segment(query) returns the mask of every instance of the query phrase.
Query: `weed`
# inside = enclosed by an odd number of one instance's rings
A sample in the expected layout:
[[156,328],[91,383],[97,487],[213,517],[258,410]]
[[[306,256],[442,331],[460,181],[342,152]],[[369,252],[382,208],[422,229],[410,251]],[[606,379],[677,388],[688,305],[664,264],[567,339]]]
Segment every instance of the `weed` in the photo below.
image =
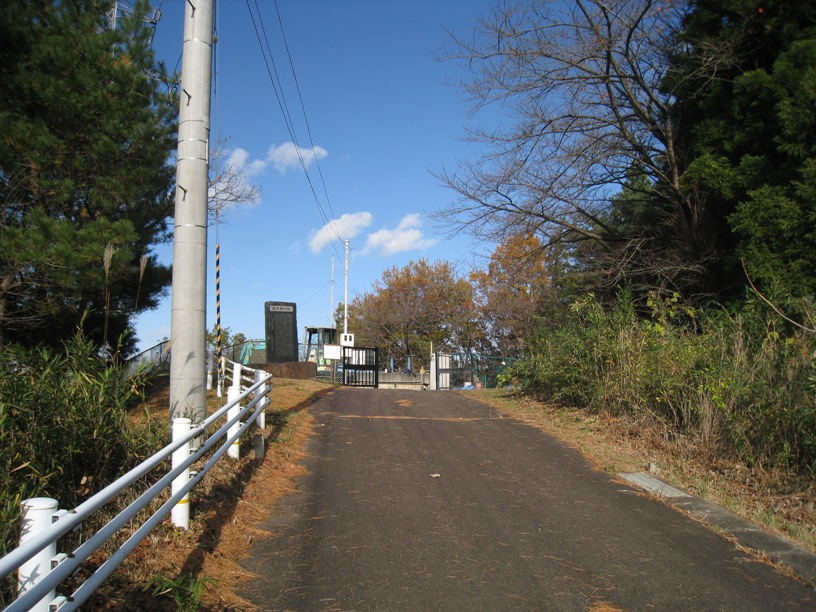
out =
[[192,611],[197,610],[202,606],[201,598],[208,584],[215,584],[215,579],[183,573],[173,579],[168,578],[158,574],[154,576],[144,590],[148,590],[152,587],[154,596],[161,597],[168,596],[172,598],[179,611]]
[[694,488],[697,494],[702,497],[705,498],[709,496],[711,489],[710,482],[706,479],[697,479],[694,484]]

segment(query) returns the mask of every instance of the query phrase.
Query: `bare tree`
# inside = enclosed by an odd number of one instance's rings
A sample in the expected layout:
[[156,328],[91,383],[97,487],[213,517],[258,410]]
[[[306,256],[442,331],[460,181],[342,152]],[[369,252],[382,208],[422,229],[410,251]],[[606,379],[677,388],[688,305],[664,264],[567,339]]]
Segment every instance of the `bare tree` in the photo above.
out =
[[247,159],[242,150],[228,150],[226,139],[220,138],[217,142],[210,156],[210,169],[208,199],[208,215],[211,223],[222,219],[226,213],[239,206],[252,206],[258,204],[261,200],[261,193],[259,188],[249,182],[251,175],[250,169],[247,165]]
[[[516,0],[502,3],[480,21],[472,38],[455,37],[445,59],[466,62],[470,77],[460,83],[476,111],[497,104],[512,117],[511,125],[494,130],[471,129],[468,137],[487,146],[479,160],[462,162],[456,170],[443,170],[438,177],[461,197],[435,216],[457,230],[496,240],[512,233],[537,234],[546,247],[592,243],[596,250],[593,258],[603,269],[605,282],[612,284],[634,271],[647,275],[665,290],[699,274],[715,244],[698,229],[705,224],[705,203],[689,196],[681,181],[684,161],[676,130],[672,91],[665,91],[672,56],[677,53],[677,30],[688,8],[682,0]],[[651,226],[615,223],[613,202],[626,186],[629,197],[649,202]],[[660,258],[649,251],[660,240]]]

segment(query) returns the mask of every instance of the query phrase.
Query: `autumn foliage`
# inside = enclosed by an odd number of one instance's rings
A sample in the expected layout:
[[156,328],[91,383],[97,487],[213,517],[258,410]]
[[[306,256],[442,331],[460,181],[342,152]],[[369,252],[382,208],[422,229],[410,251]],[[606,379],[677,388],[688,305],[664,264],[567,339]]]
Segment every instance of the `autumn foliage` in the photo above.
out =
[[496,247],[485,269],[475,269],[465,277],[448,261],[430,262],[426,259],[411,262],[402,268],[393,267],[386,270],[370,291],[357,297],[350,305],[350,324],[360,345],[375,346],[402,366],[407,363],[407,356],[411,355],[415,364],[427,363],[431,352],[472,353],[516,357],[523,354],[525,345],[537,317],[541,315],[552,295],[551,284],[540,242],[533,236],[513,235]]
[[441,350],[453,352],[469,351],[478,345],[479,332],[472,287],[456,270],[450,262],[440,261],[432,263],[425,258],[400,268],[393,267],[384,271],[380,280],[373,283],[371,291],[356,297],[349,306],[349,327],[354,330],[358,345],[377,346],[386,356],[394,356],[401,365],[409,354],[417,363],[427,363],[431,352]]
[[485,270],[475,270],[469,275],[474,288],[475,307],[478,313],[480,330],[484,338],[483,349],[491,353],[507,357],[517,357],[523,354],[526,341],[536,321],[553,297],[552,285],[544,257],[542,245],[535,236],[513,235],[496,247]]

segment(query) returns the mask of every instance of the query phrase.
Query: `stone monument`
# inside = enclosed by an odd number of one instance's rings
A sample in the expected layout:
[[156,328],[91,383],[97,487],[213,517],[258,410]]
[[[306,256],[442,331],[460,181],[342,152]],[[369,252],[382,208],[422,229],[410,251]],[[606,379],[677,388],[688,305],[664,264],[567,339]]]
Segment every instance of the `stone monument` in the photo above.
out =
[[291,302],[267,301],[265,305],[265,324],[266,358],[267,363],[280,363],[295,362],[299,361],[296,313],[296,304]]

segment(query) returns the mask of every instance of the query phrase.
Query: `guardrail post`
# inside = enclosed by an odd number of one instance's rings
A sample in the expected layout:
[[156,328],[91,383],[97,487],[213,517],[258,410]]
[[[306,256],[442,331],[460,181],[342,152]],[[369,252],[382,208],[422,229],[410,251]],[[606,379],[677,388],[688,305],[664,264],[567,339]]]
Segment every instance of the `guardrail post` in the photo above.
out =
[[[255,397],[258,398],[258,405],[265,404],[267,403],[266,394],[268,390],[268,386],[264,383],[258,387],[255,393]],[[256,422],[258,428],[265,429],[265,408],[259,412]],[[255,384],[259,383],[267,374],[266,372],[259,370],[255,370]]]
[[[25,500],[21,504],[23,514],[20,545],[37,535],[53,523],[52,515],[58,510],[58,502],[54,498],[38,497]],[[51,571],[51,559],[56,556],[56,541],[49,544],[33,557],[18,568],[18,593],[22,594],[32,588]],[[53,590],[30,609],[36,612],[48,612],[49,604],[56,596],[57,591]]]
[[[174,525],[185,530],[189,530],[189,492],[171,509],[171,519]],[[191,419],[187,418],[174,418],[172,425],[172,436],[175,441],[188,434],[191,428]],[[191,450],[191,443],[189,441],[173,452],[172,457],[172,467],[175,468],[189,458]],[[177,477],[172,481],[171,488],[172,495],[176,493],[190,480],[190,471],[188,467]]]
[[242,364],[238,363],[234,363],[233,374],[232,387],[239,388],[240,390],[241,384],[242,368]]
[[[237,400],[241,393],[240,382],[240,378],[237,378],[238,384],[233,383],[233,386],[229,387],[227,393],[227,399],[229,404],[234,404],[228,409],[227,416],[227,420],[230,421],[240,412],[240,407]],[[228,456],[236,460],[240,458],[240,442],[237,438],[231,444],[227,452]],[[236,421],[233,425],[229,427],[227,435],[228,439],[236,435],[240,427],[240,422]],[[236,366],[236,370],[240,372],[239,367],[241,366]]]

